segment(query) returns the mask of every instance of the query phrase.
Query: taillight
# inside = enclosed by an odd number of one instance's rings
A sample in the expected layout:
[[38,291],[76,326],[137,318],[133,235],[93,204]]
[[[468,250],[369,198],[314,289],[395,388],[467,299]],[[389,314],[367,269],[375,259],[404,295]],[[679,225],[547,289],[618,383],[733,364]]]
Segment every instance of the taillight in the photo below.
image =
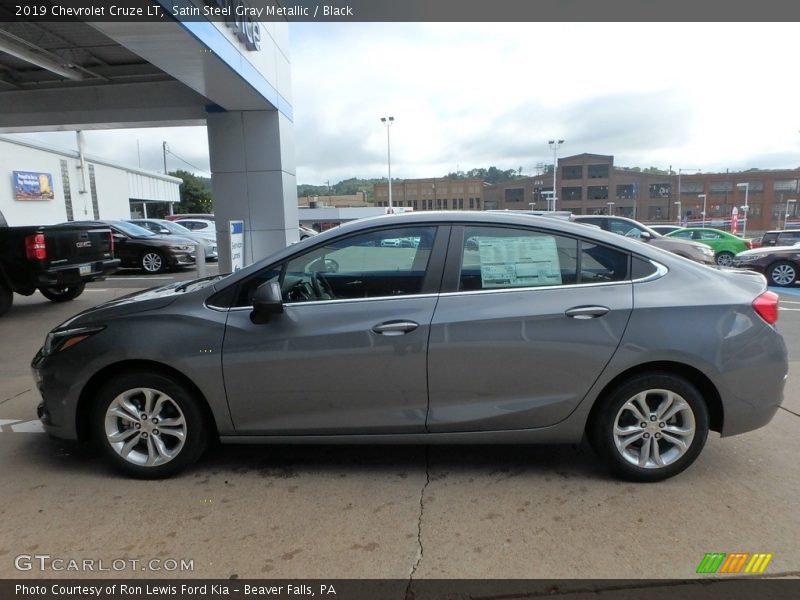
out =
[[746,240],[745,242],[748,249],[753,249],[753,244],[751,240]]
[[756,297],[752,304],[753,308],[759,315],[763,319],[772,326],[778,319],[779,307],[778,309],[779,297],[775,292],[767,291]]
[[25,241],[26,257],[30,260],[45,260],[47,256],[45,241],[45,236],[43,233],[31,234],[33,235],[26,236]]

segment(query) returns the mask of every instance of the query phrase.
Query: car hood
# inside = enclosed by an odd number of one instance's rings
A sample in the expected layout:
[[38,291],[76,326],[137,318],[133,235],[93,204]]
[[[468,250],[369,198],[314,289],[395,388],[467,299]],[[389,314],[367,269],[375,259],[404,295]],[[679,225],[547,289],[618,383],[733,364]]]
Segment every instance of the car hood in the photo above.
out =
[[211,284],[222,277],[218,275],[195,280],[175,282],[167,285],[136,292],[120,297],[81,312],[62,324],[57,329],[86,325],[115,318],[162,308],[167,306],[181,296],[207,287],[212,290]]
[[131,238],[133,241],[156,246],[164,246],[185,245],[194,246],[195,242],[185,237],[174,235],[168,235],[156,234],[152,236]]
[[768,247],[763,247],[744,251],[737,254],[736,257],[758,256],[772,254],[796,254],[800,253],[800,246],[766,246]]

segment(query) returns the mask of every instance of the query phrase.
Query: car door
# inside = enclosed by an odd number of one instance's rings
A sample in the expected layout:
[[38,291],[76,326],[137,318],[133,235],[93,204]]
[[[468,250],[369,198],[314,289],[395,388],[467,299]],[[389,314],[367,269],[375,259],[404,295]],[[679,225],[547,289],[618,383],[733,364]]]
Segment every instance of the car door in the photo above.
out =
[[[385,227],[361,234],[340,237],[318,245],[255,274],[240,284],[227,320],[223,352],[223,371],[230,411],[238,434],[275,434],[424,433],[428,401],[426,363],[429,328],[437,298],[449,229],[426,225],[399,228]],[[284,313],[275,315],[268,323],[257,325],[250,320],[252,294],[263,283],[279,282],[284,302]],[[415,247],[386,246],[382,241],[406,236],[419,242]]]
[[453,228],[442,291],[431,326],[428,363],[430,406],[426,427],[432,432],[511,430],[544,427],[561,421],[573,411],[605,368],[618,346],[632,310],[632,286],[629,274],[631,257],[625,252],[577,238],[513,227],[468,226]]

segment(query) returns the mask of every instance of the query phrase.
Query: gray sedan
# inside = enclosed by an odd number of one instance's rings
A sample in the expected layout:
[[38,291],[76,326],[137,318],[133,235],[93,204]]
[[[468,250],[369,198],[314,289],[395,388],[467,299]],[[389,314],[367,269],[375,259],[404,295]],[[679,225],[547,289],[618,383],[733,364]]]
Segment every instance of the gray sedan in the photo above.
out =
[[[137,477],[161,477],[177,473],[199,458],[210,441],[282,443],[576,443],[586,435],[605,464],[619,476],[636,481],[659,481],[683,471],[700,455],[710,429],[728,437],[767,425],[780,406],[787,370],[787,351],[777,328],[777,295],[767,291],[763,276],[745,271],[719,271],[612,233],[561,220],[504,213],[426,212],[355,221],[296,244],[233,274],[161,287],[121,298],[82,313],[52,330],[33,361],[33,374],[43,399],[38,412],[47,432],[64,439],[95,439],[116,466]],[[406,245],[383,243],[397,238],[412,241]]]

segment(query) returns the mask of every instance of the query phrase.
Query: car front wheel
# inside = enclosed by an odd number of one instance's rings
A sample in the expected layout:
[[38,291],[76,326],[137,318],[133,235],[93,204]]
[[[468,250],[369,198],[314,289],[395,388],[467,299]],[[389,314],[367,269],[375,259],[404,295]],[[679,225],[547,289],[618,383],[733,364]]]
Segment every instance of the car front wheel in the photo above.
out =
[[93,434],[114,465],[127,474],[143,478],[158,478],[170,476],[193,464],[201,455],[208,442],[208,427],[198,402],[184,386],[163,375],[143,372],[132,372],[115,378],[100,389],[93,414]]
[[784,287],[793,285],[797,279],[797,271],[795,267],[791,262],[781,261],[770,266],[767,272],[767,277],[770,283],[771,284]]
[[716,261],[717,265],[722,266],[729,267],[727,266],[732,266],[734,258],[734,254],[726,251],[723,251],[718,253],[716,257]]
[[157,251],[146,251],[140,258],[140,268],[147,273],[156,274],[164,272],[167,266],[166,261],[161,253]]
[[653,373],[636,376],[624,382],[604,398],[593,414],[593,420],[590,424],[590,438],[595,449],[614,473],[625,479],[640,482],[655,482],[674,476],[689,467],[701,452],[707,438],[709,423],[707,407],[698,389],[684,378],[668,373]]

